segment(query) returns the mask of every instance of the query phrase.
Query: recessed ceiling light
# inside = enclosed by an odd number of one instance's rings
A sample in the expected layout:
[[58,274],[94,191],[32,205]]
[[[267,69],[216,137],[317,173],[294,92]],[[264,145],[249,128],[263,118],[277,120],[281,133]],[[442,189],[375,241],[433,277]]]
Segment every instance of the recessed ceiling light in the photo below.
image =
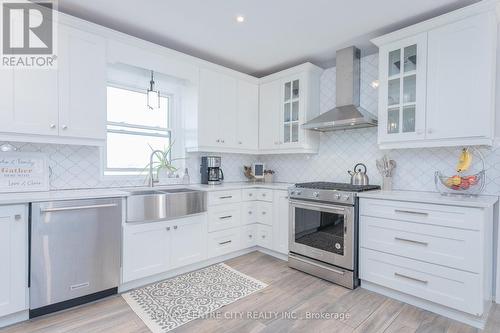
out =
[[245,17],[241,15],[237,15],[239,16],[236,16],[236,21],[239,23],[241,23],[245,21]]

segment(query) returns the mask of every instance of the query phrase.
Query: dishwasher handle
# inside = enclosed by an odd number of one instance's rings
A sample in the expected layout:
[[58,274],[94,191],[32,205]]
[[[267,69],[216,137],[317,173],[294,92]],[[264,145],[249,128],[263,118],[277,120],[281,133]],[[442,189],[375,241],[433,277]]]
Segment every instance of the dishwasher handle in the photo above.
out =
[[115,203],[111,203],[109,204],[100,204],[94,205],[74,206],[66,207],[50,208],[40,209],[41,213],[59,212],[64,211],[78,210],[93,209],[115,207],[119,205]]

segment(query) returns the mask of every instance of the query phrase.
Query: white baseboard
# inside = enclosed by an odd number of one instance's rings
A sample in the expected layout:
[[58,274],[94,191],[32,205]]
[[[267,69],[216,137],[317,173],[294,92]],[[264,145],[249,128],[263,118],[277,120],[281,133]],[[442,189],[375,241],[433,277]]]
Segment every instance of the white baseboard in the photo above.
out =
[[362,288],[372,291],[397,300],[429,311],[469,325],[479,329],[484,329],[489,314],[490,306],[487,307],[483,316],[479,317],[456,310],[413,296],[376,284],[362,280],[361,285]]
[[17,312],[0,318],[0,328],[8,326],[24,321],[29,320],[29,310],[25,310],[23,311]]

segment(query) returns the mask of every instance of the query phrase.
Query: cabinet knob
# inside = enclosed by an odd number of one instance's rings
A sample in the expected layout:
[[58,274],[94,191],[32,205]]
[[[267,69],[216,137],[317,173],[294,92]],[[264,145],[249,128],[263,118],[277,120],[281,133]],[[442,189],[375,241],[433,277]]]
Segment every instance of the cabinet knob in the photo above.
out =
[[175,225],[173,228],[174,228],[174,230],[178,229],[178,226]]
[[170,231],[171,228],[170,227],[166,227],[166,230],[169,231]]
[[54,124],[50,124],[50,128],[53,129],[57,128],[56,127],[56,125]]
[[217,139],[216,142],[219,143],[220,141],[220,139]]
[[223,143],[225,143],[225,141],[223,140],[220,141]]
[[264,211],[263,210],[262,215],[266,215],[266,212]]
[[249,238],[252,238],[252,235],[248,235]]
[[265,237],[265,235],[262,235],[263,240]]
[[251,215],[252,213],[252,211],[249,211],[248,214]]
[[22,216],[20,214],[16,214],[14,217],[15,220],[17,221],[21,220]]
[[65,130],[69,127],[67,125],[63,125],[62,128],[64,130]]
[[242,142],[243,141],[238,141],[238,145],[239,143],[241,146]]
[[432,134],[434,132],[433,129],[428,129],[427,132],[428,134]]

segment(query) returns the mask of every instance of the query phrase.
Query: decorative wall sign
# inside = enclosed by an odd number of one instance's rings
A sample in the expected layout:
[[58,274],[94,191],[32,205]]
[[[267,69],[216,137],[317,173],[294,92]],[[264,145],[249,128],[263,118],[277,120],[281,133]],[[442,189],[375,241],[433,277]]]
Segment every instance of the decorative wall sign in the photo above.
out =
[[49,190],[49,183],[48,164],[46,155],[41,153],[0,152],[0,192],[20,192],[43,191]]

